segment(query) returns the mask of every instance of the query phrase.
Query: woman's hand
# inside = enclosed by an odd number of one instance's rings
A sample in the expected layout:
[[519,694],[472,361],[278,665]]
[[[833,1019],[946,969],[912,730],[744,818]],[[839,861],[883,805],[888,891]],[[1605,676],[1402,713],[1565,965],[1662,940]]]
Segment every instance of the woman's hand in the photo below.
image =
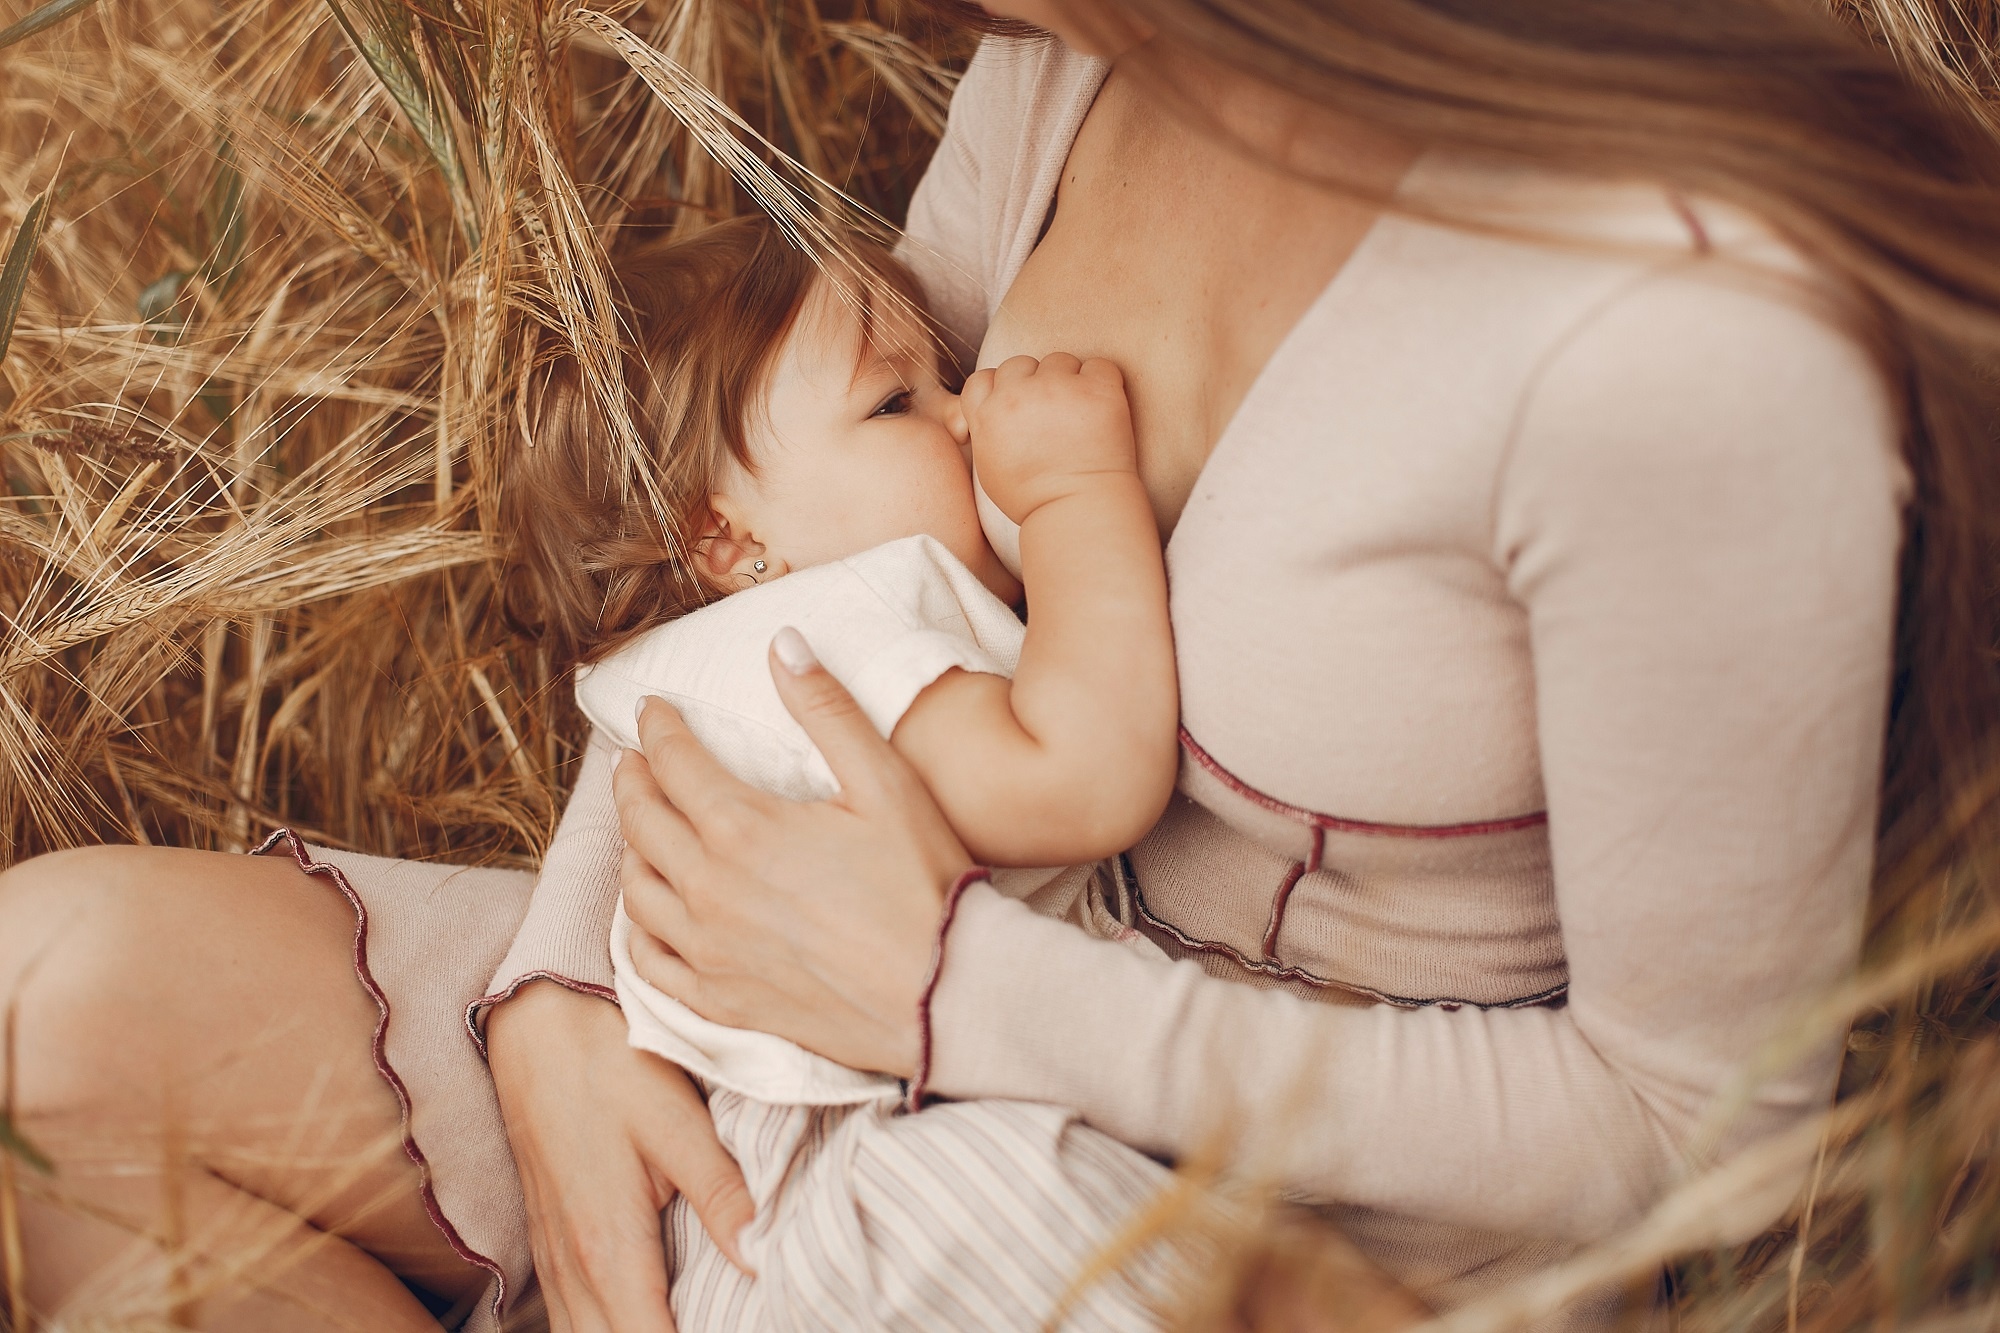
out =
[[627,851],[622,876],[626,910],[637,926],[631,945],[635,967],[653,985],[713,1021],[778,1034],[851,1067],[910,1077],[918,1055],[917,1013],[945,889],[972,862],[912,768],[881,737],[845,689],[818,664],[801,636],[787,628],[774,639],[770,665],[779,695],[825,757],[842,789],[835,800],[803,804],[764,794],[733,777],[699,744],[670,706],[648,699],[638,722],[645,757],[627,754],[615,773],[615,790]]
[[755,1213],[737,1165],[718,1141],[707,1109],[691,1080],[676,1067],[627,1045],[625,1022],[615,1004],[550,983],[534,983],[495,1009],[488,1018],[490,1064],[527,1203],[534,1266],[547,1299],[553,1333],[672,1333],[661,1212],[678,1189],[727,1256],[743,1268],[737,1237]]

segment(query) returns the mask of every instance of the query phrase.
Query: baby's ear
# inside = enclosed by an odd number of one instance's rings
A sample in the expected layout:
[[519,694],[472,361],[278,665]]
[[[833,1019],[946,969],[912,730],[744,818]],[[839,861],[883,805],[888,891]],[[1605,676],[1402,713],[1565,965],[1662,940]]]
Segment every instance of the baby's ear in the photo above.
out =
[[708,520],[697,540],[692,554],[697,574],[714,590],[725,593],[739,591],[759,581],[755,567],[763,549],[735,512],[735,506],[722,496],[712,496]]
[[726,586],[730,569],[743,555],[742,545],[733,538],[728,521],[711,509],[694,545],[693,556],[697,571],[704,581],[720,586]]

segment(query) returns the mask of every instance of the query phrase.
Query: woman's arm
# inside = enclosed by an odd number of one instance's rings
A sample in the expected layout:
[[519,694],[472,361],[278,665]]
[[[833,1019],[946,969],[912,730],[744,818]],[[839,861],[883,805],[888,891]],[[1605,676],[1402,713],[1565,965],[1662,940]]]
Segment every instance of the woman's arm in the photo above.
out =
[[493,1006],[511,997],[530,981],[545,980],[610,1001],[614,992],[608,940],[619,894],[618,864],[625,845],[609,795],[611,771],[619,750],[600,733],[593,733],[582,758],[573,792],[549,848],[527,912],[487,991],[467,1012],[476,1036]]
[[681,1191],[726,1254],[741,1261],[735,1237],[755,1214],[736,1164],[721,1146],[699,1092],[681,1070],[627,1044],[625,1018],[611,999],[608,939],[624,845],[610,791],[614,747],[599,734],[591,737],[572,796],[545,860],[525,924],[488,997],[479,1002],[489,1063],[524,1192],[535,1268],[558,1327],[581,1333],[664,1333],[671,1328],[658,1214]]
[[1039,361],[1023,356],[971,377],[964,396],[976,467],[995,501],[1020,528],[1030,618],[1014,677],[950,671],[919,694],[891,734],[896,749],[910,760],[972,855],[991,865],[1056,866],[1097,860],[1131,846],[1158,820],[1174,784],[1178,702],[1162,555],[1151,507],[1137,473],[1130,415],[1120,372],[1111,363],[1054,355]]
[[720,1143],[701,1094],[681,1070],[627,1044],[625,1020],[615,1005],[545,983],[526,987],[492,1013],[489,1056],[510,1145],[521,1179],[535,1272],[557,1328],[570,1333],[672,1333],[660,1213],[681,1192],[725,1254],[742,1265],[738,1236],[755,1212],[737,1165]]
[[[1583,1238],[1632,1218],[1682,1165],[1702,1116],[1789,1018],[1852,967],[1866,900],[1890,659],[1901,477],[1879,374],[1851,341],[1768,296],[1660,280],[1620,301],[1565,345],[1526,403],[1501,488],[1494,551],[1529,614],[1558,900],[1572,983],[1566,1006],[1522,1010],[1347,1008],[1214,980],[1189,963],[1154,963],[1034,914],[975,884],[945,934],[928,1013],[931,1088],[956,1097],[1001,1096],[1071,1105],[1126,1142],[1174,1155],[1208,1148],[1225,1125],[1258,1134],[1257,1162],[1310,1195],[1494,1230]],[[871,1023],[878,1067],[909,1074],[925,1046],[916,1023],[894,1015],[924,994],[924,971],[898,915],[865,947],[819,944],[846,916],[934,905],[952,867],[909,851],[926,804],[904,784],[879,795],[897,760],[848,721],[831,681],[779,673],[780,689],[857,800],[836,821],[816,807],[752,802],[717,786],[693,743],[656,707],[647,721],[648,754],[674,808],[629,760],[618,773],[624,829],[673,887],[642,867],[627,876],[628,909],[692,960],[662,984],[701,1012],[712,992],[748,1021],[832,1054],[851,1010]],[[1805,1116],[1826,1097],[1840,1043],[1830,1035],[1805,1058],[1751,1088],[1722,1149]],[[781,979],[751,996],[711,977],[808,975],[812,998],[783,995]],[[760,922],[789,921],[781,948]],[[756,920],[723,908],[753,902]]]
[[990,312],[986,294],[993,271],[983,203],[984,175],[978,145],[984,140],[983,122],[994,93],[993,44],[984,41],[955,89],[943,137],[913,194],[896,256],[919,280],[931,315],[946,337],[948,360],[969,368],[983,337]]
[[1518,1010],[1343,1008],[1213,981],[1189,964],[1152,965],[1045,923],[986,890],[960,904],[932,1009],[935,1089],[956,1096],[999,1095],[1078,1106],[1099,1126],[1144,1148],[1183,1154],[1225,1125],[1254,1128],[1276,1174],[1323,1197],[1487,1228],[1583,1237],[1630,1219],[1686,1161],[1789,1125],[1826,1102],[1840,1047],[1833,1033],[1753,1087],[1720,1144],[1695,1142],[1705,1117],[1773,1038],[1854,965],[1870,878],[1900,534],[1896,437],[1876,368],[1849,341],[1808,314],[1764,295],[1668,278],[1631,293],[1571,339],[1531,393],[1501,482],[1494,555],[1528,613],[1558,907],[1571,980],[1566,1006]]

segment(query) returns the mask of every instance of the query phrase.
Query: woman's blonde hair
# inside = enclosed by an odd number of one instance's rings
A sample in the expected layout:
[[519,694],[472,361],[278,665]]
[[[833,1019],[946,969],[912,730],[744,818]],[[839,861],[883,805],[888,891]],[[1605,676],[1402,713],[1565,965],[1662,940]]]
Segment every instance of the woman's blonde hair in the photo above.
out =
[[[618,264],[618,312],[625,339],[620,351],[628,414],[646,448],[642,454],[621,447],[579,361],[566,353],[532,366],[523,409],[529,441],[510,452],[504,518],[511,543],[508,609],[517,625],[540,636],[559,665],[596,660],[636,635],[713,600],[730,589],[702,576],[685,545],[709,529],[709,500],[732,463],[754,474],[748,427],[761,404],[776,353],[794,324],[822,270],[765,216],[757,214],[717,223],[692,237],[632,254]],[[919,288],[889,253],[861,236],[842,236],[841,265],[849,287],[858,279],[921,312]]]

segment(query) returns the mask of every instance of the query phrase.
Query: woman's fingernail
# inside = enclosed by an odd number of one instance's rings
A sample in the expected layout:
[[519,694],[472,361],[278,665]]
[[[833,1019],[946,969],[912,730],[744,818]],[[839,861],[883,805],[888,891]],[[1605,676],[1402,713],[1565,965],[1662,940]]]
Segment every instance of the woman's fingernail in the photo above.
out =
[[799,675],[812,671],[819,666],[819,662],[803,636],[794,628],[787,626],[777,632],[772,642],[773,649],[781,664],[792,674]]
[[646,704],[656,696],[641,695],[635,705],[635,723],[642,720]]

